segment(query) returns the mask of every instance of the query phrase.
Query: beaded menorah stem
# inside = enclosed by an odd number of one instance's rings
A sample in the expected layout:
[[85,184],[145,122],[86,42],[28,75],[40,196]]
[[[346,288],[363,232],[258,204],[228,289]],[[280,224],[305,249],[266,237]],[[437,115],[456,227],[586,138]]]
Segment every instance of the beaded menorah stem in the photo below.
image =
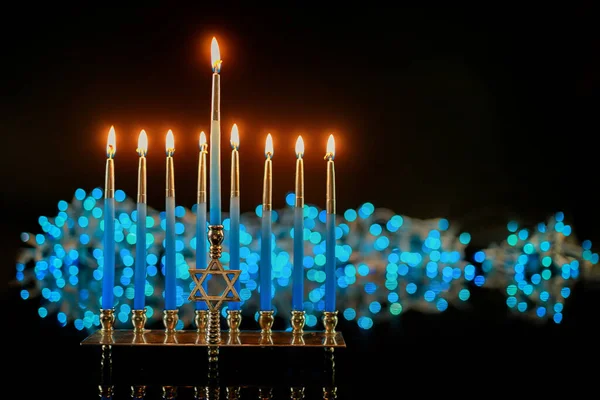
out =
[[[240,302],[240,298],[234,286],[240,275],[241,270],[225,270],[220,260],[222,253],[222,245],[224,238],[224,225],[209,225],[208,230],[209,251],[210,259],[207,268],[195,269],[190,269],[190,274],[196,285],[187,298],[191,301],[206,301],[208,308],[208,312],[196,311],[195,320],[199,335],[204,333],[208,351],[208,359],[210,363],[217,363],[221,341],[220,307],[223,302],[234,301]],[[211,294],[204,283],[208,279],[218,278],[222,279],[226,286],[225,290],[220,294]],[[230,315],[229,324],[231,333],[239,333],[239,324],[242,316]]]
[[219,309],[216,309],[209,312],[208,328],[206,332],[206,340],[209,345],[208,348],[208,358],[209,362],[216,362],[218,361],[220,337],[220,320]]
[[[206,340],[209,345],[208,348],[208,358],[209,362],[217,362],[219,353],[219,345],[221,337],[220,320],[220,303],[218,303],[214,306],[211,305],[208,317],[208,326],[206,332]],[[209,252],[210,258],[218,263],[222,253],[222,243],[224,239],[224,231],[222,225],[210,225],[208,231],[208,238],[210,245]]]

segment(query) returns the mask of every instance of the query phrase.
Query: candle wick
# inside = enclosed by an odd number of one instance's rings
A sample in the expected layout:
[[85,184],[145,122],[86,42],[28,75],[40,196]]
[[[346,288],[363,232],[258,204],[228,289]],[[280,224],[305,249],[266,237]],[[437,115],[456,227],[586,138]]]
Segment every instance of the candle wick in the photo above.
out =
[[325,154],[324,160],[330,161],[333,160],[334,156],[333,157],[333,153],[329,152]]

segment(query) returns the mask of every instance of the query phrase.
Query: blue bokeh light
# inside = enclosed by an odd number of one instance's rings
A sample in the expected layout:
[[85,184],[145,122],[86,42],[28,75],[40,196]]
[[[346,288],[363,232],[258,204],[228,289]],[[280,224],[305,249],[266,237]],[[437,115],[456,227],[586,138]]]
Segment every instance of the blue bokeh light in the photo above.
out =
[[[582,275],[585,268],[598,263],[598,254],[593,251],[591,241],[584,241],[577,249],[571,227],[561,214],[530,229],[513,220],[507,224],[508,236],[502,246],[475,250],[472,256],[465,256],[465,248],[472,245],[471,233],[458,231],[448,219],[416,220],[380,209],[368,202],[355,209],[345,210],[338,215],[335,253],[337,262],[335,276],[340,308],[345,319],[366,330],[382,319],[397,316],[410,309],[436,313],[468,303],[475,291],[497,287],[505,294],[507,307],[520,315],[562,322],[565,300],[571,296],[572,283]],[[71,203],[59,201],[57,217],[39,217],[40,233],[23,232],[20,239],[29,246],[16,264],[16,279],[22,286],[37,280],[41,290],[30,290],[25,285],[20,293],[23,300],[39,295],[43,305],[37,310],[41,318],[53,312],[60,324],[73,324],[78,331],[98,327],[98,309],[104,264],[102,237],[102,189],[96,188],[89,192],[78,188]],[[301,265],[305,274],[307,326],[316,327],[324,306],[325,260],[324,211],[313,205],[305,205],[303,238],[306,252]],[[123,191],[118,191],[116,231],[117,266],[114,293],[120,321],[129,319],[133,296],[137,215],[135,204]],[[288,193],[285,199],[287,207],[273,213],[272,289],[274,305],[280,316],[288,313],[293,271],[292,228],[294,193]],[[164,287],[164,213],[149,208],[145,223],[147,230],[145,292],[149,319],[160,320],[162,306]],[[259,204],[254,213],[243,214],[240,236],[241,297],[244,310],[257,305],[260,256],[260,217],[263,209]],[[176,206],[178,302],[182,318],[193,319],[193,305],[187,301],[191,282],[188,271],[196,262],[195,214],[181,206]],[[558,235],[581,257],[565,259],[563,254],[557,255],[556,237],[547,235]],[[222,261],[228,265],[230,255],[226,233]],[[224,224],[229,228],[229,217],[224,215]],[[55,304],[61,304],[60,319]]]

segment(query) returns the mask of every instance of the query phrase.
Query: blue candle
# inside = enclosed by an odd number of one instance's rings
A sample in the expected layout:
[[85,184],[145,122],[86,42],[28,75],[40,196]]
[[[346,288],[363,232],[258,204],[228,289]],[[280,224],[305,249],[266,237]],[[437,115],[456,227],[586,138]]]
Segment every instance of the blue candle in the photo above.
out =
[[220,71],[222,62],[217,41],[213,37],[211,45],[211,59],[213,71],[212,90],[210,142],[210,225],[221,225],[221,192],[220,169],[220,87]]
[[[230,270],[240,270],[240,196],[239,173],[239,132],[236,124],[232,126],[231,137],[232,154],[231,163],[231,186],[230,209],[230,232],[229,239],[230,261]],[[229,306],[230,310],[240,310],[240,302],[231,302]],[[234,287],[239,296],[241,288],[239,278],[234,282]]]
[[175,234],[175,195],[174,176],[173,155],[175,150],[173,133],[170,129],[167,134],[166,147],[167,158],[166,159],[166,228],[165,251],[165,310],[176,310],[176,269]]
[[[240,201],[240,197],[231,197],[230,206],[230,270],[240,270]],[[230,302],[230,310],[240,310],[240,302]],[[239,279],[237,279],[234,284],[234,287],[239,296],[241,287]]]
[[272,298],[271,289],[271,271],[272,267],[271,262],[272,212],[272,163],[273,149],[272,136],[268,134],[266,142],[265,152],[266,158],[264,171],[263,190],[262,218],[261,237],[261,252],[259,276],[260,282],[260,311],[271,311],[272,307],[271,302]]
[[302,137],[299,136],[296,143],[296,152],[297,156],[295,182],[295,201],[294,216],[293,263],[293,277],[292,300],[292,307],[294,311],[304,311],[303,299],[304,293],[304,275],[303,270],[304,248],[303,234],[304,224],[303,210],[304,206],[304,168],[303,163],[304,143]]
[[[197,203],[197,213],[196,236],[196,269],[205,269],[207,265],[207,206],[206,201],[201,203]],[[196,310],[207,310],[207,306],[205,301],[195,301],[195,306]],[[203,283],[204,290],[207,291],[207,282],[206,279]]]
[[146,194],[146,165],[147,143],[147,137],[146,133],[143,129],[139,135],[137,152],[139,156],[138,179],[137,215],[136,236],[136,250],[134,286],[134,310],[142,310],[145,306],[146,261],[146,217],[147,213]]
[[113,300],[113,295],[115,275],[115,249],[114,234],[115,226],[114,173],[114,157],[116,150],[116,140],[114,127],[111,127],[108,135],[107,148],[107,155],[105,179],[104,223],[104,233],[103,242],[104,246],[103,259],[103,275],[102,298],[102,309],[106,310],[113,309],[114,305]]
[[135,267],[134,290],[134,310],[142,310],[145,306],[145,295],[146,273],[146,223],[147,207],[146,203],[137,203],[137,216],[138,220],[136,228],[136,260]]
[[334,166],[335,148],[334,135],[330,135],[327,145],[327,152],[325,158],[327,161],[327,176],[326,199],[326,258],[325,271],[326,275],[325,288],[325,311],[331,312],[336,311],[336,280],[335,273],[336,265],[335,248],[336,244],[335,227],[336,207],[335,184],[335,170]]
[[[196,269],[205,269],[207,266],[207,215],[206,192],[206,161],[207,147],[205,133],[201,132],[199,141],[200,149],[198,173],[198,185],[197,208],[196,235]],[[195,301],[195,308],[198,310],[207,310],[206,302],[202,301]],[[206,292],[207,289],[207,280],[202,283]]]

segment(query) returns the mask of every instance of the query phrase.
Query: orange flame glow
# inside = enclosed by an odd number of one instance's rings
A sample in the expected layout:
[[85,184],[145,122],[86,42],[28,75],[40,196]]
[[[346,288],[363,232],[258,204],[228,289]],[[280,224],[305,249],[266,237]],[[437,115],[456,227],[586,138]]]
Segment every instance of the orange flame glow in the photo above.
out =
[[335,155],[335,142],[333,134],[332,133],[329,137],[327,144],[327,149],[326,151],[328,156],[332,158],[330,159],[334,159]]
[[204,131],[201,131],[199,138],[199,146],[201,150],[205,150],[207,143],[206,135],[205,135]]
[[148,141],[146,132],[142,129],[139,135],[138,140],[138,145],[136,150],[139,156],[146,156],[148,149]]
[[113,158],[116,152],[116,136],[114,126],[111,126],[111,127],[108,134],[106,152],[108,158]]
[[231,132],[231,144],[232,148],[237,149],[239,146],[239,141],[240,143],[239,137],[239,133],[238,129],[237,124],[233,124]]
[[169,129],[166,136],[166,152],[168,156],[172,156],[173,155],[175,151],[174,136],[172,130]]
[[271,134],[269,133],[267,136],[266,140],[265,149],[265,156],[268,157],[272,157],[274,152],[273,142]]
[[212,67],[214,72],[220,73],[222,61],[221,59],[219,47],[218,43],[215,37],[213,37],[211,44],[211,61]]
[[297,156],[300,157],[302,157],[304,153],[304,142],[302,136],[298,136],[295,147],[295,151]]

